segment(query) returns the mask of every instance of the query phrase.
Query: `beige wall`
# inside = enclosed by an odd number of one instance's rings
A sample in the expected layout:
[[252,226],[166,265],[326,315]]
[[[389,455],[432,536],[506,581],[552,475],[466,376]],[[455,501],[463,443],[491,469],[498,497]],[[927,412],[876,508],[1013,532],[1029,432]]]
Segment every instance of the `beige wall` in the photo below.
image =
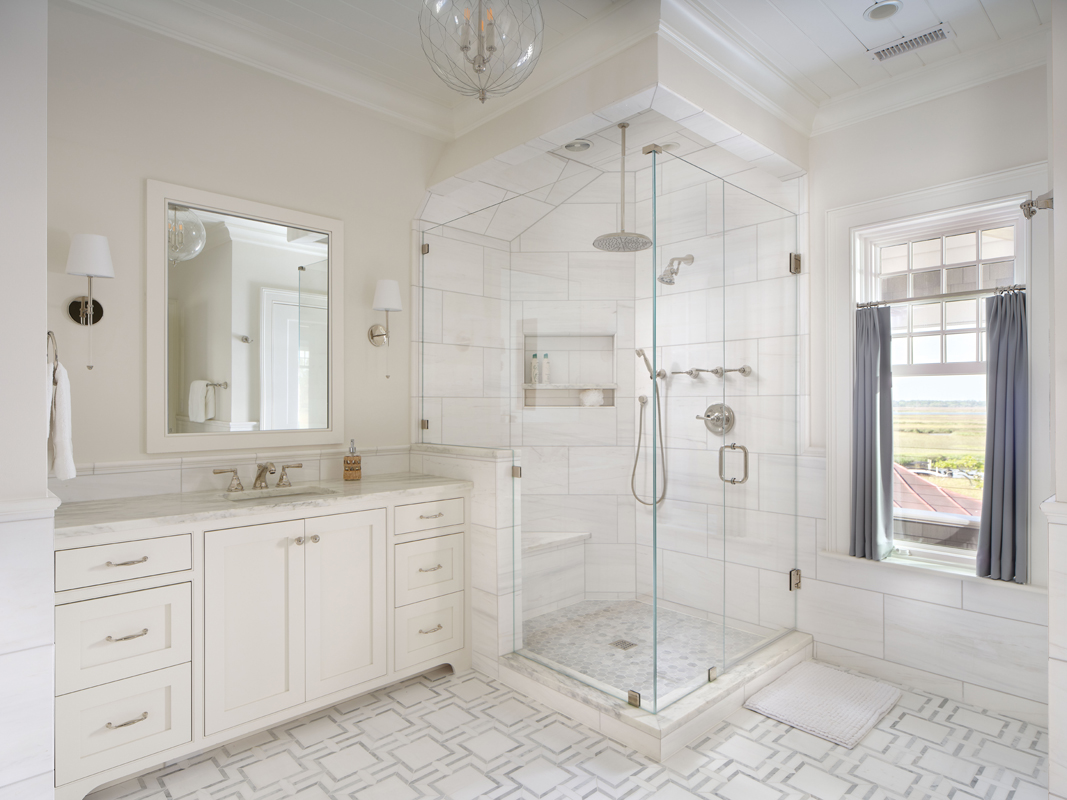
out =
[[[346,437],[365,447],[408,443],[408,325],[394,318],[390,379],[385,378],[385,353],[368,345],[364,330],[384,315],[369,309],[378,278],[394,278],[407,286],[410,266],[410,228],[442,144],[403,129],[353,105],[202,51],[63,3],[51,3],[49,11],[49,84],[48,321],[56,332],[72,378],[75,459],[78,463],[135,460],[145,457],[145,181],[151,178],[340,219],[345,222]],[[94,371],[85,370],[86,336],[62,311],[70,297],[84,293],[84,281],[63,274],[71,233],[94,232],[109,236],[116,278],[94,284],[95,295],[105,306],[105,320],[94,332]],[[44,334],[33,329],[33,354],[43,351]]]

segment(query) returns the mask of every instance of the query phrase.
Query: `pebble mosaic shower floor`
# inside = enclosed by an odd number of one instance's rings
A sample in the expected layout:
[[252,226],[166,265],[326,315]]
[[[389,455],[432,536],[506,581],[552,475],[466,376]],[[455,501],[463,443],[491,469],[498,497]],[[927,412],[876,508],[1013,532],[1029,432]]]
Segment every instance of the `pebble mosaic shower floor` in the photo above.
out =
[[[622,691],[634,690],[650,697],[653,691],[653,607],[649,604],[637,601],[587,600],[523,621],[523,654],[560,666],[575,677],[582,676]],[[723,626],[720,622],[702,619],[660,608],[658,612],[657,630],[658,648],[656,669],[659,677],[658,693],[661,698],[676,690],[706,682],[709,667],[722,667],[724,636],[727,658],[733,658],[755,647],[766,639],[761,635]],[[624,650],[611,645],[620,639],[637,645]]]

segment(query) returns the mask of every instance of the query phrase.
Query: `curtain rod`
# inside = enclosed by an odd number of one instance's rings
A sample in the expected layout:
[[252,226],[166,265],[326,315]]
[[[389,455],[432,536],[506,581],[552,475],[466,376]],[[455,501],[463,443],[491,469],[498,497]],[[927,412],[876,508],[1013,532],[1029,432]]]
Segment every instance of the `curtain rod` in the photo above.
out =
[[1010,286],[998,287],[992,290],[986,289],[955,292],[922,297],[902,298],[890,301],[876,301],[856,304],[856,308],[862,308],[928,301],[933,302],[944,300],[961,299],[992,294],[1000,294],[1026,290],[1026,284],[1018,284]]

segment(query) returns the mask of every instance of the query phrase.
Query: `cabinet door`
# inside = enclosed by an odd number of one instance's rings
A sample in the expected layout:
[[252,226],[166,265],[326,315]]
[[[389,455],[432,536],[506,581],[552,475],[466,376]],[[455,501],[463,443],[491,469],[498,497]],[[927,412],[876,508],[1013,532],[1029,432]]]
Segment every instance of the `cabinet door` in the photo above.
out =
[[208,735],[298,704],[304,701],[304,636],[305,620],[303,520],[205,532],[205,730]]
[[367,511],[305,519],[306,551],[306,674],[307,698],[312,699],[353,686],[385,674],[387,669],[386,510]]

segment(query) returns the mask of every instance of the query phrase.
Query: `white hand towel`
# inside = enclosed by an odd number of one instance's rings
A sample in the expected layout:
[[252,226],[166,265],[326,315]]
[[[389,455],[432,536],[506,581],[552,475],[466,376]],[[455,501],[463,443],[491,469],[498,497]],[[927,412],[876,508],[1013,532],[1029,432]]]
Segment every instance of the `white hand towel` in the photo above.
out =
[[204,380],[193,380],[190,385],[188,403],[188,416],[190,421],[201,423],[206,421],[207,417],[207,405],[208,381]]
[[54,454],[53,470],[57,479],[64,481],[77,477],[72,451],[71,406],[70,384],[67,372],[62,364],[57,364],[56,371],[55,402],[52,432],[52,442]]
[[206,389],[205,408],[205,420],[210,420],[215,418],[216,412],[216,396],[218,389],[215,387],[208,386]]
[[54,365],[50,362],[46,362],[46,441],[51,439],[51,431],[54,393],[55,389],[54,384]]

